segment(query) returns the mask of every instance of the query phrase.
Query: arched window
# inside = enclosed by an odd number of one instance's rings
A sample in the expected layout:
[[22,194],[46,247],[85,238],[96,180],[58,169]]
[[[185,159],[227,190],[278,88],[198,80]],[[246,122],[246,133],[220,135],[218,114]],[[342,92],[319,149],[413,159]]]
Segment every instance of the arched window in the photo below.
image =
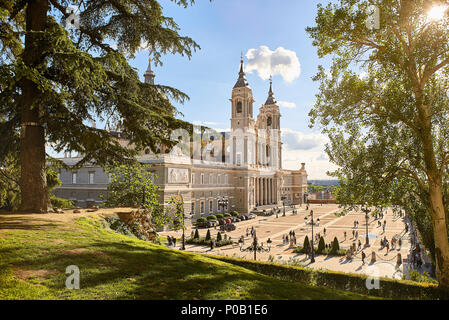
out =
[[240,101],[238,101],[237,104],[236,112],[238,113],[242,113],[242,102]]
[[270,116],[268,116],[267,121],[267,125],[268,127],[272,125],[272,117]]

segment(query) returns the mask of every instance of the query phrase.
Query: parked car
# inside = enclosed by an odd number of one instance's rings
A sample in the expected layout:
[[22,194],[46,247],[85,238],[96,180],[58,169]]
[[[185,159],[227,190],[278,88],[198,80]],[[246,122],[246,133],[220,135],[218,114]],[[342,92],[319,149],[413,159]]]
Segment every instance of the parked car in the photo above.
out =
[[250,219],[254,219],[258,216],[252,213],[250,213],[249,215],[248,213],[248,218]]
[[236,228],[236,226],[232,223],[228,224],[227,224],[224,226],[223,227],[225,231],[234,231]]
[[228,224],[232,223],[231,219],[230,218],[226,218],[228,219],[225,219],[225,222]]
[[226,224],[225,220],[223,219],[218,219],[218,223],[220,226]]

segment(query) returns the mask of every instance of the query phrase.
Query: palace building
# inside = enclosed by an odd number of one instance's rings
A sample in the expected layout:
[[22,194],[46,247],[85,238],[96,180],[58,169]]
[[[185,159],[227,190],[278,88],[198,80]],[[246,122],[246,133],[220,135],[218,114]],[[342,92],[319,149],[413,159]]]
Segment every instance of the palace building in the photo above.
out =
[[[147,150],[137,157],[140,163],[150,164],[150,171],[156,174],[155,183],[161,187],[159,194],[161,203],[167,203],[172,196],[179,195],[183,196],[185,214],[187,218],[195,219],[199,217],[236,210],[241,213],[245,213],[271,206],[286,204],[302,204],[307,190],[307,174],[304,163],[298,163],[298,170],[282,170],[282,147],[280,125],[280,110],[275,99],[271,79],[266,102],[260,107],[256,121],[253,116],[253,108],[254,100],[252,91],[245,77],[241,59],[240,70],[231,95],[231,125],[230,132],[219,132],[203,127],[194,127],[193,134],[182,130],[176,131],[171,139],[180,137],[183,142],[170,150],[162,148],[160,153],[155,154]],[[77,170],[61,170],[59,174],[62,185],[54,190],[56,196],[72,200],[79,206],[97,205],[101,202],[100,195],[107,192],[108,176],[101,167],[87,165]],[[150,63],[145,75],[145,82],[153,84],[155,76]],[[81,158],[72,157],[68,152],[62,159],[67,165],[74,165]],[[119,129],[110,132],[121,139]]]

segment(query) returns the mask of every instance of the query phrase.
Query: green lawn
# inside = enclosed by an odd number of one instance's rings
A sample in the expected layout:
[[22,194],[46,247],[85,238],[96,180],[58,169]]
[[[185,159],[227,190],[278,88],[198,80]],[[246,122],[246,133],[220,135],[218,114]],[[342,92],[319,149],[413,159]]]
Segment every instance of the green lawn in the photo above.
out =
[[[96,217],[79,218],[76,222],[63,227],[51,224],[43,228],[0,233],[0,299],[366,299],[367,297],[349,292],[332,290],[307,286],[262,275],[255,272],[196,254],[170,249],[118,234],[103,228],[100,218]],[[65,270],[68,265],[77,265],[81,271],[80,290],[70,290],[65,288],[66,275]]]

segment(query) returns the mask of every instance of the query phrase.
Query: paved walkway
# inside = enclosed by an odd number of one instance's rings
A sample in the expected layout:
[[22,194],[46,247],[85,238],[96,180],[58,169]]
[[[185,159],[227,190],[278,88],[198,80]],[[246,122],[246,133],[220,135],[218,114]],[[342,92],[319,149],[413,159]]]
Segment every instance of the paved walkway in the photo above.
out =
[[[405,223],[403,218],[394,217],[390,207],[382,221],[387,221],[385,233],[382,227],[378,227],[378,222],[370,216],[368,233],[370,244],[369,248],[364,249],[366,228],[365,215],[362,211],[353,211],[344,216],[338,217],[335,213],[341,211],[336,204],[312,204],[307,212],[304,206],[297,208],[297,215],[292,215],[291,208],[286,207],[287,213],[285,217],[280,214],[277,219],[275,215],[268,217],[259,216],[255,219],[236,223],[236,230],[229,232],[220,232],[232,238],[235,244],[211,250],[207,247],[202,246],[186,245],[186,250],[196,252],[240,257],[250,259],[254,258],[254,252],[241,252],[237,244],[238,239],[243,235],[245,239],[244,248],[248,247],[252,241],[251,236],[246,237],[246,229],[254,226],[260,244],[264,242],[264,248],[269,237],[272,241],[272,247],[269,253],[257,253],[257,259],[263,261],[272,260],[285,263],[293,259],[300,264],[313,268],[326,269],[345,272],[371,274],[375,273],[382,277],[401,278],[404,264],[398,269],[396,265],[397,254],[401,253],[403,259],[407,258],[410,248],[409,233],[405,233]],[[297,254],[287,245],[283,244],[283,236],[288,234],[291,230],[295,231],[298,245],[302,245],[306,235],[311,239],[311,226],[305,223],[304,217],[309,216],[310,210],[314,210],[314,219],[320,219],[320,224],[314,227],[314,235],[318,233],[324,237],[326,243],[331,243],[336,236],[340,243],[340,247],[346,249],[359,240],[362,242],[362,250],[358,251],[352,260],[348,260],[344,257],[337,257],[317,256],[313,264],[304,254]],[[402,239],[402,247],[386,252],[385,248],[381,249],[380,242],[381,238],[385,237],[390,241],[394,236]],[[182,231],[175,232],[161,232],[162,236],[170,235],[181,239]],[[377,261],[373,264],[369,264],[371,259],[372,252],[375,252]],[[363,249],[366,255],[365,264],[362,263],[360,256]],[[212,237],[216,237],[218,229],[210,228]],[[199,229],[200,235],[204,237],[208,229]],[[191,230],[189,227],[186,231],[186,238],[190,237]],[[354,228],[355,220],[359,221],[359,228]],[[353,236],[353,231],[358,233],[358,237]],[[346,240],[344,236],[345,230],[347,234]],[[326,233],[324,236],[324,228],[326,228]],[[177,243],[179,249],[179,239]],[[317,242],[313,242],[316,247]]]

